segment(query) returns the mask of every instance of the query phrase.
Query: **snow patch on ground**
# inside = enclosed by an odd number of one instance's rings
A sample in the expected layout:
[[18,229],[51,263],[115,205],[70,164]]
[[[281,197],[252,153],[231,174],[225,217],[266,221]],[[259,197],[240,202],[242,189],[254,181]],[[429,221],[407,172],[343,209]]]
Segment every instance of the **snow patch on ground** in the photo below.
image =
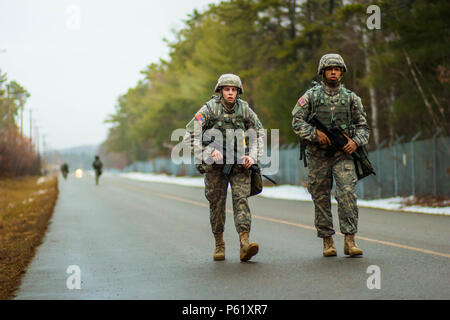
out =
[[133,172],[128,173],[123,173],[118,175],[125,178],[136,180],[145,181],[156,182],[174,184],[186,186],[200,187],[204,187],[204,177],[184,177],[170,176],[162,174],[145,173]]
[[[450,215],[450,206],[444,207],[405,206],[403,204],[406,198],[399,197],[390,198],[373,200],[358,200],[358,206],[363,207],[410,212],[445,215]],[[165,183],[196,187],[204,187],[204,177],[184,177],[170,176],[162,174],[130,172],[118,174],[122,177],[135,180]],[[293,185],[281,185],[279,186],[274,186],[264,187],[262,192],[259,196],[276,199],[304,201],[312,201],[311,196],[305,187]],[[332,199],[332,203],[337,203],[333,197]]]
[[22,204],[26,204],[34,201],[34,199],[33,198],[29,198],[29,199],[23,201]]
[[31,194],[33,195],[41,195],[47,193],[48,190],[46,189],[41,189],[33,193]]
[[49,179],[48,177],[43,177],[45,176],[38,178],[37,182],[36,182],[38,185],[42,183],[43,183]]

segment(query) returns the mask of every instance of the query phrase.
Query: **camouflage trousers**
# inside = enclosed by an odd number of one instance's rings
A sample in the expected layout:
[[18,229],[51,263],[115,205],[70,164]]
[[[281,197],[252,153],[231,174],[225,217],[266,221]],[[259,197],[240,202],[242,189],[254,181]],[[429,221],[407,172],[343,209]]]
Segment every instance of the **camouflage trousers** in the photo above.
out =
[[353,234],[357,232],[358,216],[357,198],[355,189],[357,181],[354,162],[351,156],[342,152],[337,152],[334,157],[329,158],[325,156],[325,151],[316,149],[314,152],[306,152],[309,171],[308,178],[308,189],[313,199],[315,210],[315,225],[318,237],[326,237],[334,234],[333,221],[331,210],[331,191],[334,179],[336,186],[336,198],[338,205],[338,214],[341,234]]
[[234,165],[233,169],[228,177],[222,173],[223,165],[215,164],[213,165],[204,165],[205,173],[205,194],[210,206],[210,222],[213,233],[223,233],[225,224],[226,202],[228,184],[231,184],[234,221],[237,232],[250,231],[251,223],[251,215],[247,199],[250,194],[250,170],[246,169],[241,165]]

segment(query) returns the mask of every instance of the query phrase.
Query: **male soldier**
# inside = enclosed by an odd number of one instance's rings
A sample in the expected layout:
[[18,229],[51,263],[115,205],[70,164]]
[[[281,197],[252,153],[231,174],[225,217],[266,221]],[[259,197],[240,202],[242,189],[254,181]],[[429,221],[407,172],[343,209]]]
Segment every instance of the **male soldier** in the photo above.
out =
[[[240,238],[240,261],[247,261],[257,254],[259,247],[257,243],[249,243],[249,235],[251,224],[251,215],[247,199],[250,194],[251,182],[251,177],[249,168],[261,158],[263,150],[263,127],[257,116],[247,103],[238,96],[243,93],[242,80],[235,74],[222,74],[218,80],[215,90],[220,96],[214,96],[207,103],[203,105],[186,127],[187,131],[184,141],[188,143],[194,151],[196,163],[203,163],[196,166],[200,172],[205,174],[205,195],[210,204],[210,221],[215,240],[214,260],[225,260],[225,244],[223,238],[225,219],[226,200],[228,184],[231,184],[234,219],[235,226]],[[215,129],[222,134],[223,143],[226,147],[227,132],[234,132],[237,128],[246,131],[251,128],[257,132],[257,142],[249,143],[249,152],[238,159],[241,164],[234,164],[231,173],[227,176],[222,171],[224,167],[224,151],[216,147],[202,145],[202,137],[207,129]],[[203,153],[211,160],[216,163],[208,164],[203,162]],[[234,162],[233,158],[227,158],[226,163]],[[202,136],[198,137],[197,133],[201,132]],[[237,139],[244,144],[243,139]],[[225,159],[230,152],[225,153]]]
[[[333,177],[336,182],[336,199],[338,203],[338,212],[341,233],[345,234],[344,245],[344,254],[352,256],[364,254],[355,242],[354,235],[357,231],[358,211],[355,188],[357,181],[354,162],[351,155],[358,147],[368,144],[369,134],[369,129],[366,119],[366,115],[360,98],[354,93],[346,88],[340,83],[343,75],[347,71],[343,58],[338,54],[325,54],[319,61],[318,74],[322,81],[311,88],[298,100],[292,112],[293,118],[292,126],[294,131],[306,145],[306,158],[309,169],[308,182],[308,191],[311,193],[315,208],[315,226],[317,230],[318,237],[323,238],[323,256],[336,256],[337,252],[332,237],[334,233],[331,209],[330,195],[333,182]],[[325,153],[330,141],[324,133],[312,126],[307,122],[314,113],[328,128],[343,128],[349,143],[331,157],[326,157]]]
[[99,178],[102,173],[102,169],[103,165],[98,155],[94,157],[96,158],[92,164],[93,169],[94,167],[95,173],[95,177],[96,185],[100,184],[99,183]]

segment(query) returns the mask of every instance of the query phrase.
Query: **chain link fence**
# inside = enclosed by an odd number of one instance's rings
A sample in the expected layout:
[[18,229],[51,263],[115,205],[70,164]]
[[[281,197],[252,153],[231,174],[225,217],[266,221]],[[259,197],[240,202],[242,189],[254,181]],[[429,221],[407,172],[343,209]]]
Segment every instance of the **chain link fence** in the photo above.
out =
[[[438,131],[432,139],[417,141],[418,133],[411,141],[404,143],[399,138],[391,147],[383,148],[385,142],[380,143],[379,148],[369,153],[369,158],[373,165],[376,175],[370,175],[357,183],[357,194],[360,199],[373,199],[415,195],[420,196],[435,196],[450,197],[450,137],[438,137]],[[277,174],[272,177],[280,184],[302,185],[306,186],[308,172],[299,158],[300,151],[298,143],[281,146],[279,154],[279,169]],[[171,175],[190,176],[199,175],[191,158],[191,164],[174,164],[170,158],[158,158],[144,162],[136,162],[128,166],[123,170],[127,172],[134,171],[152,173],[166,173]]]

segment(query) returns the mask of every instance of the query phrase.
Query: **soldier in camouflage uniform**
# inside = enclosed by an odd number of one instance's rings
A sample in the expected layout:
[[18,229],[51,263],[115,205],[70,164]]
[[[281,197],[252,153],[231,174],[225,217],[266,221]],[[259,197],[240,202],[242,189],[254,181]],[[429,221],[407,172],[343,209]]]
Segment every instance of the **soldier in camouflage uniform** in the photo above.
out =
[[67,176],[69,172],[69,165],[67,163],[63,163],[61,166],[61,171],[63,175],[64,179],[67,179]]
[[[323,238],[323,256],[333,256],[337,254],[332,236],[335,232],[333,226],[330,195],[334,179],[336,183],[336,199],[338,203],[338,213],[341,233],[345,234],[344,245],[344,253],[351,256],[363,254],[362,250],[355,244],[354,235],[357,231],[358,215],[357,199],[355,188],[357,181],[354,162],[351,156],[358,146],[367,145],[369,137],[369,127],[367,123],[366,116],[361,100],[356,94],[345,88],[340,82],[346,70],[345,62],[339,54],[326,54],[321,58],[318,69],[318,74],[322,79],[321,83],[309,89],[297,102],[292,112],[293,118],[292,126],[294,131],[306,145],[306,159],[309,170],[308,179],[308,191],[311,193],[315,208],[315,226],[317,230],[318,237]],[[324,156],[330,141],[324,133],[307,123],[308,118],[314,113],[328,128],[341,127],[347,135],[348,143],[342,150],[337,152],[331,157]]]
[[[258,243],[249,243],[249,234],[251,226],[251,215],[247,199],[250,194],[251,178],[249,167],[261,158],[263,142],[262,124],[255,113],[244,100],[240,99],[239,94],[243,93],[242,83],[238,76],[231,74],[223,74],[218,80],[215,90],[220,96],[214,96],[204,105],[200,109],[186,127],[187,133],[184,140],[190,145],[193,150],[201,150],[201,152],[194,152],[197,163],[202,163],[196,166],[201,173],[205,173],[205,195],[210,205],[210,222],[216,245],[213,256],[214,260],[225,260],[225,244],[223,238],[225,220],[226,200],[228,184],[231,185],[235,228],[239,234],[240,242],[240,261],[247,261],[258,252]],[[257,143],[249,143],[249,149],[241,159],[242,164],[234,164],[231,173],[227,176],[222,172],[224,165],[222,150],[218,150],[210,146],[203,146],[200,138],[193,132],[201,128],[201,135],[208,129],[216,129],[221,133],[225,145],[227,136],[226,131],[240,129],[244,131],[251,129],[257,131]],[[215,162],[209,165],[203,161],[203,155],[206,155]],[[229,159],[225,162],[229,164]]]
[[93,169],[94,167],[95,175],[95,180],[97,186],[99,183],[99,179],[102,173],[103,164],[100,159],[98,155],[94,157],[96,158],[92,164]]

